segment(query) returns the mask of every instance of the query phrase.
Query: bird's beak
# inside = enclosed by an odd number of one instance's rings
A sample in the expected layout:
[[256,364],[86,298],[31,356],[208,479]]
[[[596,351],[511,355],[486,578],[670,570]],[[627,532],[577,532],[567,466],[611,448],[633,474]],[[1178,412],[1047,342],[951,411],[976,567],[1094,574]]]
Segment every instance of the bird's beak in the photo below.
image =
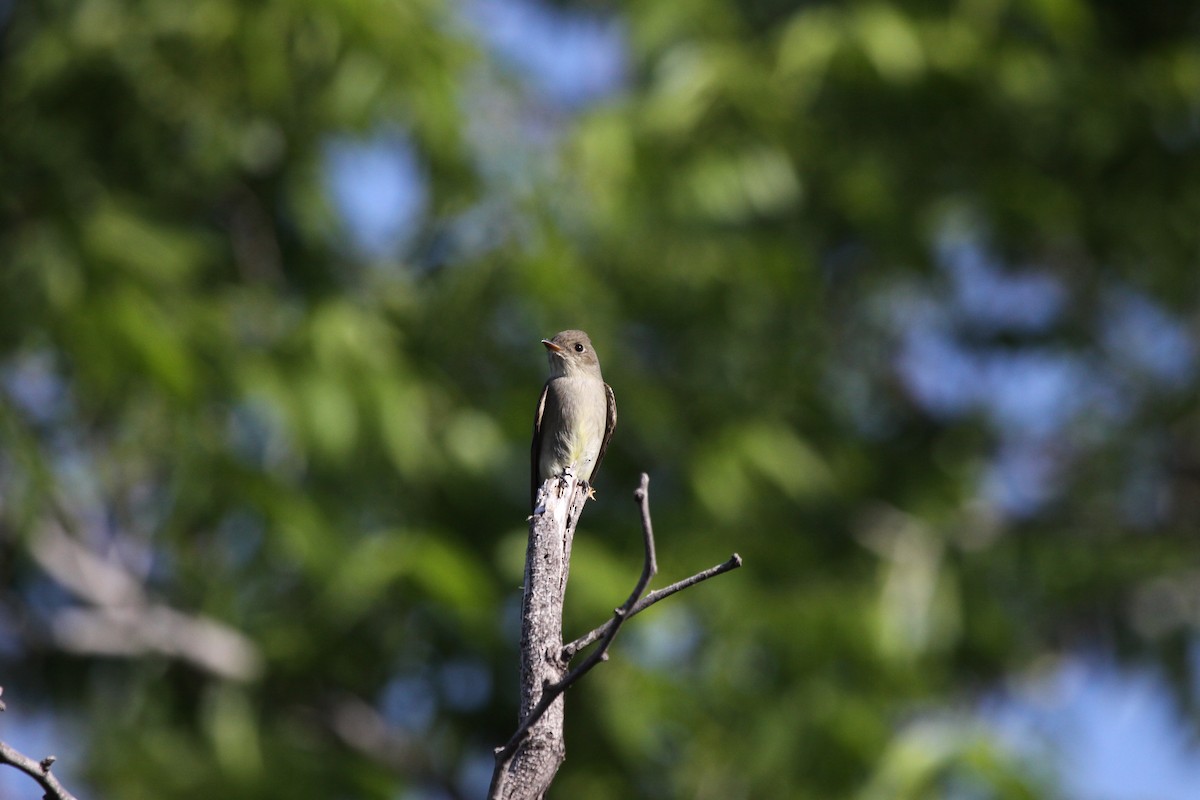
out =
[[552,341],[548,339],[544,339],[540,341],[546,348],[549,352],[558,353],[563,351],[563,348]]

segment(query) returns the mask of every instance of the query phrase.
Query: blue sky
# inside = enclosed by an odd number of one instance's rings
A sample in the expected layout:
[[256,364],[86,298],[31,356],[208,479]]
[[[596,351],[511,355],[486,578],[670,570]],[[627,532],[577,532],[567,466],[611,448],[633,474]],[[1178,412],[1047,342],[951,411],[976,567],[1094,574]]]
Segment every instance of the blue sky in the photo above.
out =
[[1009,748],[1039,761],[1051,756],[1069,796],[1081,800],[1194,800],[1200,796],[1200,757],[1189,741],[1189,733],[1168,700],[1166,683],[1150,669],[1121,670],[1104,659],[1076,657],[1048,666],[1040,676],[1014,681],[1012,689],[984,713]]

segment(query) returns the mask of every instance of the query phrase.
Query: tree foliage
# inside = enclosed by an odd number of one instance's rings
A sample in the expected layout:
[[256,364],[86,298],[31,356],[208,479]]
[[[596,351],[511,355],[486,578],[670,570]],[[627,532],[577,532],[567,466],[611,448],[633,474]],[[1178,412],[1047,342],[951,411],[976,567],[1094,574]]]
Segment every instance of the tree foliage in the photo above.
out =
[[[47,0],[0,6],[0,570],[0,650],[11,707],[20,699],[78,730],[77,775],[106,797],[478,795],[516,716],[515,614],[524,544],[529,419],[544,375],[538,339],[568,326],[590,331],[621,406],[621,422],[576,544],[566,628],[587,631],[623,598],[641,563],[636,514],[627,499],[642,469],[654,478],[661,578],[669,582],[740,551],[748,568],[632,621],[608,663],[567,696],[568,759],[552,794],[563,797],[1035,797],[1055,792],[1051,771],[1002,747],[976,714],[980,702],[1057,659],[1084,652],[1162,671],[1182,717],[1196,721],[1194,534],[1200,443],[1194,334],[1200,290],[1200,24],[1191,4],[1008,0],[903,3],[642,2],[559,11],[616,21],[627,47],[625,85],[603,99],[576,106],[548,96],[466,21],[485,3]],[[334,199],[331,153],[384,142],[410,149],[424,196],[411,233],[379,252],[362,249]],[[171,640],[182,619],[228,635],[215,650]],[[72,542],[113,572],[73,567]]]

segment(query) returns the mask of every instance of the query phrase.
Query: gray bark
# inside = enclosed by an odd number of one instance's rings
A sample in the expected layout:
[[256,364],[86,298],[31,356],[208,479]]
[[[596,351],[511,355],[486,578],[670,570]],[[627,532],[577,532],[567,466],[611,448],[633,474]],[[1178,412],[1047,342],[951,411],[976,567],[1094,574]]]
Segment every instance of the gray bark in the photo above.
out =
[[[645,596],[650,581],[658,570],[649,504],[649,477],[644,472],[634,498],[640,507],[645,557],[642,573],[625,603],[614,610],[611,620],[564,647],[562,636],[562,613],[575,528],[589,493],[569,472],[563,479],[548,479],[538,491],[539,504],[530,520],[522,614],[520,707],[518,728],[507,744],[496,750],[496,762],[488,800],[541,800],[566,756],[563,729],[565,691],[605,658],[621,625],[633,615],[680,590],[742,566],[741,558],[735,552],[729,560]],[[597,642],[597,648],[579,665],[568,671],[568,665],[581,648]]]
[[[563,658],[562,615],[574,531],[587,498],[587,489],[573,476],[545,481],[539,494],[543,498],[539,511],[531,517],[526,559],[522,613],[519,726],[524,726],[537,705],[545,688],[560,681],[566,675],[567,661]],[[507,800],[534,800],[542,797],[549,787],[565,757],[566,747],[563,735],[564,699],[561,693],[532,725],[508,758],[498,758],[489,797]]]

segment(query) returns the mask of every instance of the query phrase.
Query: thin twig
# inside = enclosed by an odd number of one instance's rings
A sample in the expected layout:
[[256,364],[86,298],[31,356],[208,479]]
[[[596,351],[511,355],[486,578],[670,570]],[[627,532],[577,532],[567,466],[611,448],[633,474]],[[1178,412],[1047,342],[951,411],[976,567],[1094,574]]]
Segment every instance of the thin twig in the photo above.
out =
[[[53,755],[45,757],[40,762],[21,753],[0,740],[0,764],[8,764],[27,774],[37,782],[45,791],[44,797],[50,800],[77,800],[74,796],[63,786],[51,772],[51,766],[57,758]],[[3,711],[3,703],[0,703],[0,711]]]
[[546,686],[537,704],[507,743],[496,752],[497,761],[503,762],[510,758],[529,730],[546,711],[555,700],[599,662],[607,659],[607,651],[622,623],[628,616],[657,570],[655,547],[649,507],[648,485],[649,477],[643,472],[639,488],[633,494],[641,509],[645,554],[642,574],[626,602],[616,609],[608,624],[603,641],[587,660],[560,680]]
[[[651,592],[641,599],[629,610],[628,617],[632,617],[660,601],[682,590],[711,578],[742,566],[742,558],[735,552],[726,562],[716,565],[666,587]],[[563,647],[562,659],[568,662],[583,649],[602,637],[614,623],[611,619]]]

